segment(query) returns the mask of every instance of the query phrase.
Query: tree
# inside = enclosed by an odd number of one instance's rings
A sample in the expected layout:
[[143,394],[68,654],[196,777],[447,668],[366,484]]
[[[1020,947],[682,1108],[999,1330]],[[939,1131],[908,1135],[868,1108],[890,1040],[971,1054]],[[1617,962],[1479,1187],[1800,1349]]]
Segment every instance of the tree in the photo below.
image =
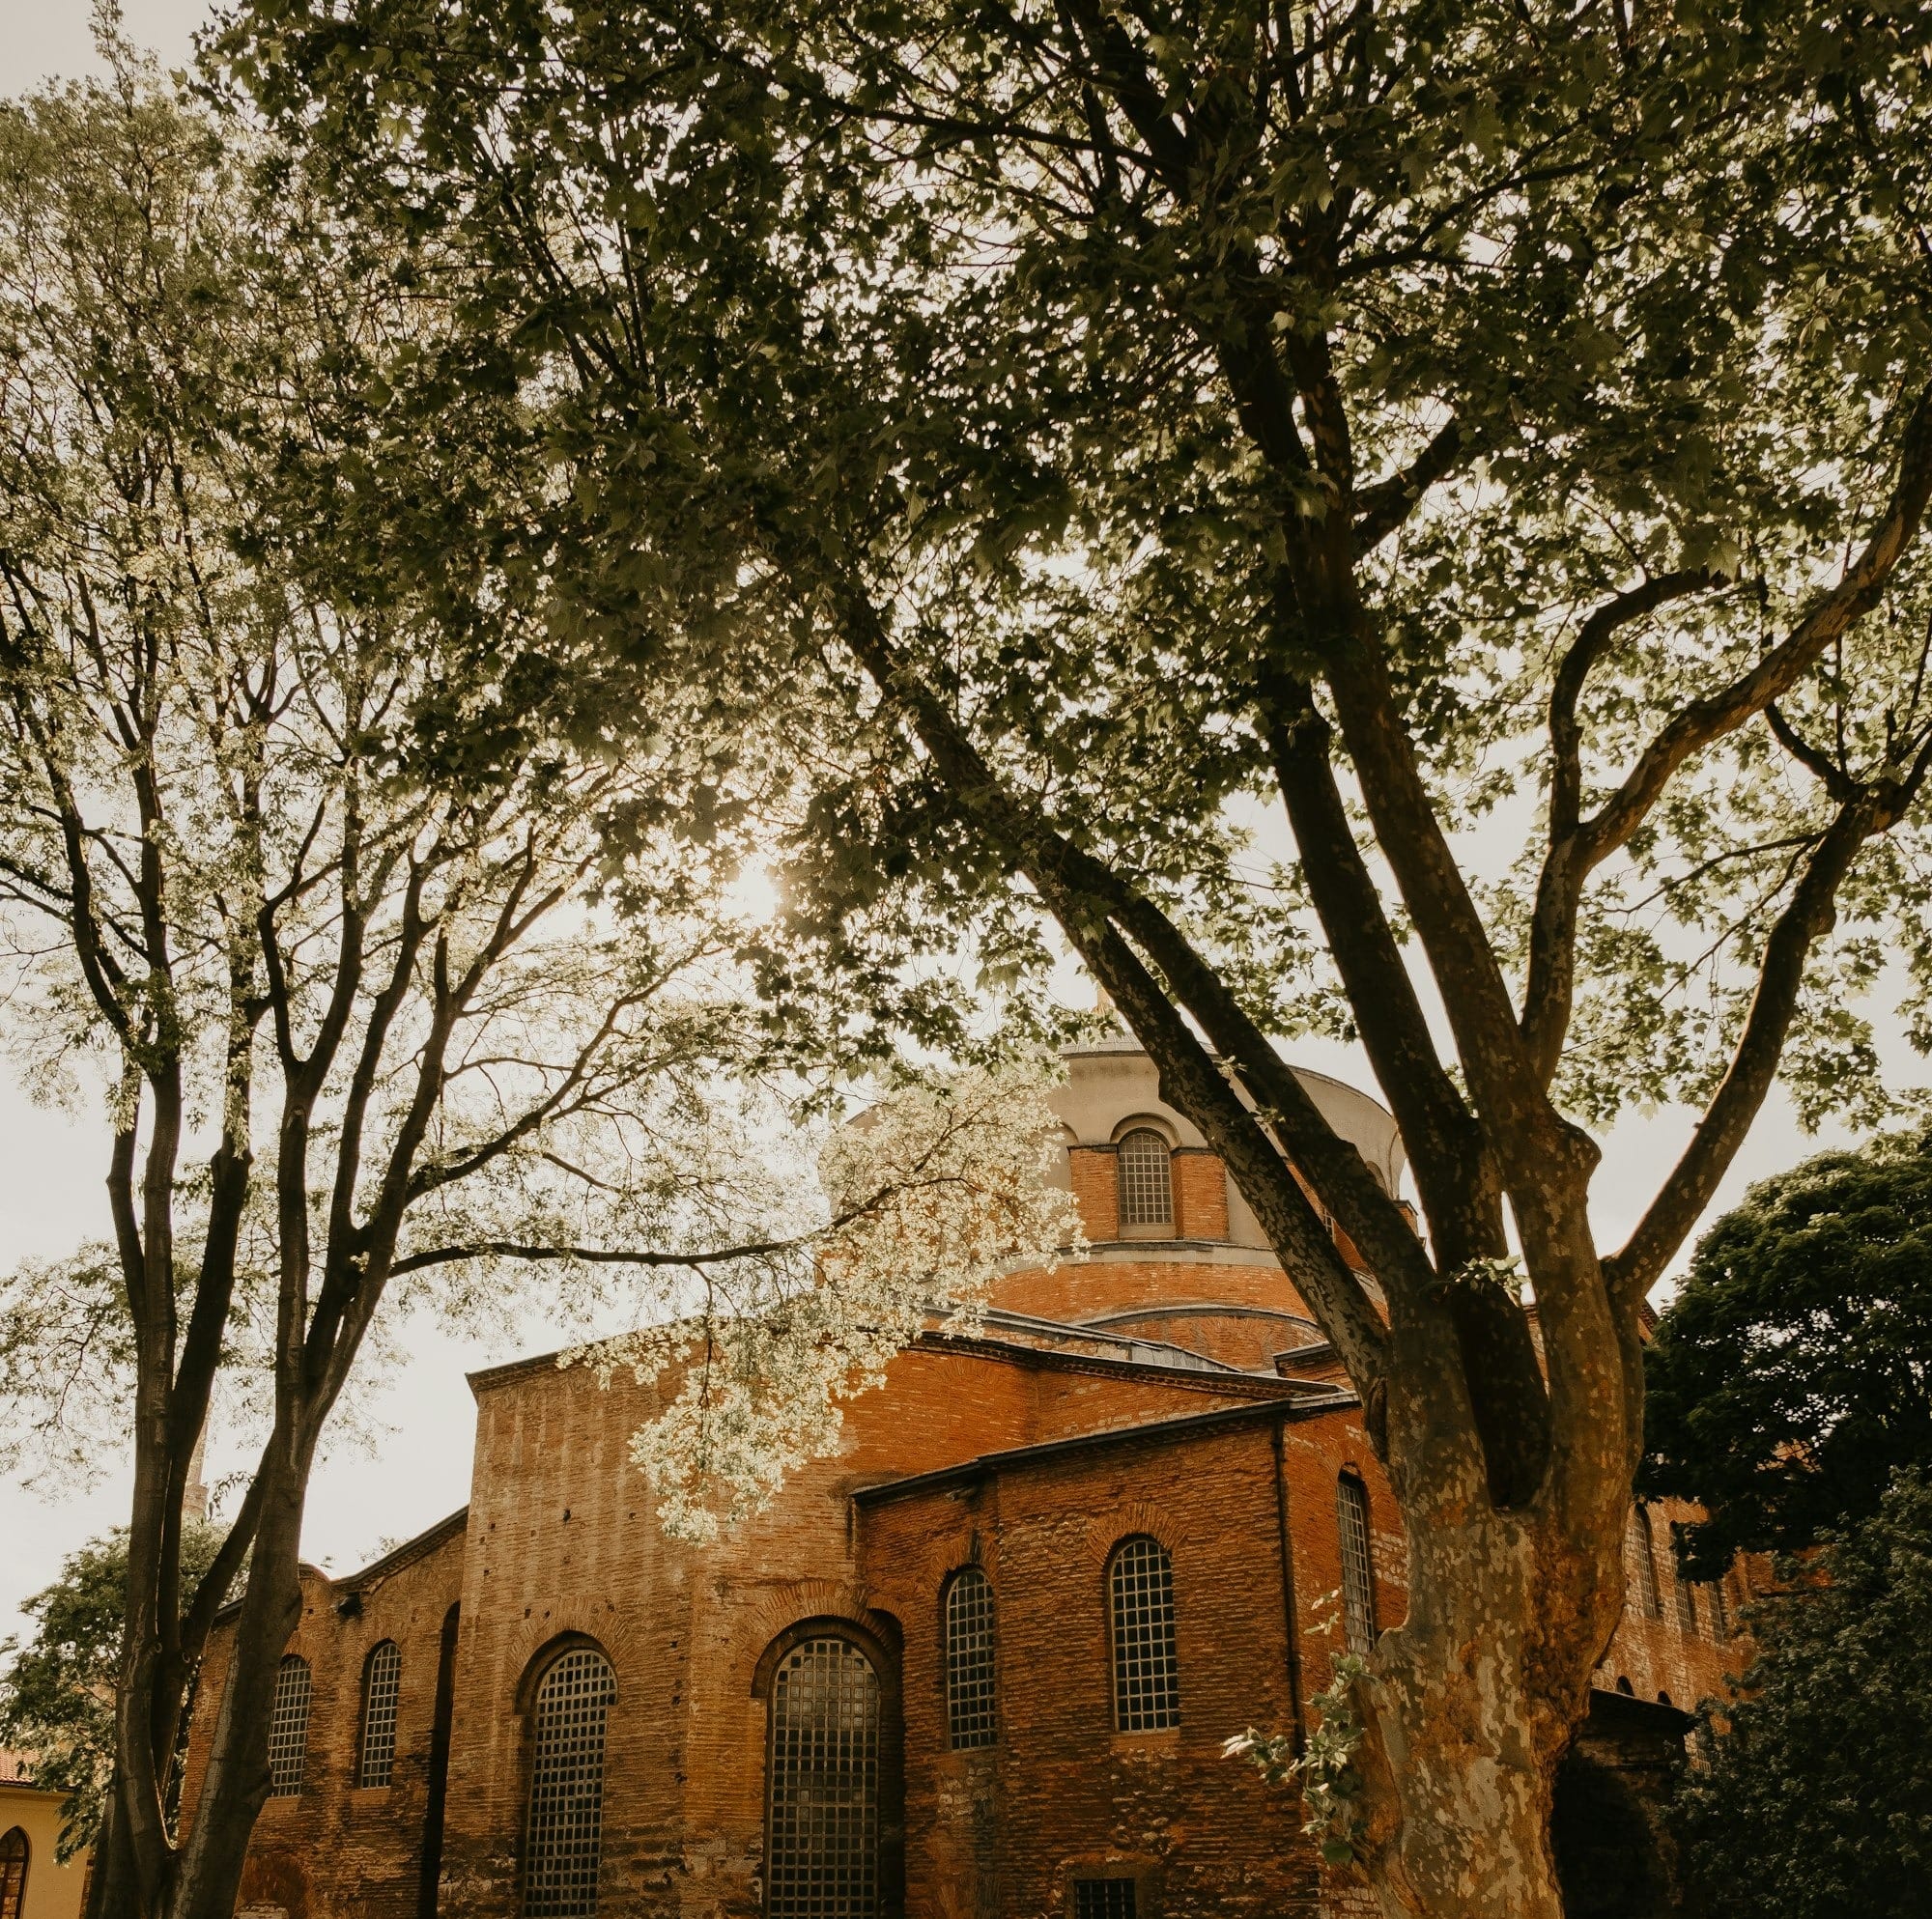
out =
[[1646,1354],[1646,1450],[1638,1491],[1700,1502],[1709,1516],[1679,1528],[1680,1551],[1690,1577],[1717,1578],[1739,1551],[1802,1552],[1827,1533],[1871,1519],[1896,1470],[1932,1466],[1932,1135],[1923,1130],[1877,1137],[1856,1151],[1826,1152],[1759,1186],[1707,1233]]
[[[33,1783],[63,1794],[59,1856],[64,1862],[89,1850],[99,1841],[115,1762],[115,1694],[127,1608],[128,1538],[123,1530],[69,1555],[56,1581],[21,1604],[35,1630],[25,1645],[11,1637],[0,1648],[12,1659],[0,1679],[0,1739],[33,1754]],[[220,1546],[220,1531],[190,1519],[182,1526],[182,1579],[191,1587],[204,1576]],[[178,1749],[168,1784],[177,1787],[184,1747]]]
[[[1620,1545],[1642,1433],[1642,1301],[1705,1209],[1781,1068],[1805,1112],[1887,1110],[1856,995],[1896,950],[1923,1004],[1924,783],[1932,756],[1922,523],[1932,483],[1925,21],[1895,10],[1347,1],[1202,8],[1080,0],[659,0],[570,11],[425,0],[255,0],[220,42],[231,74],[370,217],[438,237],[469,265],[466,325],[515,353],[572,465],[549,521],[559,578],[608,623],[613,657],[646,632],[796,704],[821,793],[794,835],[787,884],[829,969],[888,981],[943,921],[967,930],[990,977],[1043,964],[1056,927],[1157,1062],[1165,1093],[1223,1157],[1359,1391],[1408,1534],[1408,1611],[1359,1679],[1361,1867],[1387,1914],[1554,1914],[1550,1785],[1622,1604]],[[1409,1150],[1426,1241],[1287,1071],[1273,1041],[1313,1022],[1359,1037]],[[1605,1252],[1589,1214],[1597,1124],[1632,1099],[1695,1102],[1690,1143],[1626,1243]],[[1289,1162],[1375,1268],[1378,1292],[1349,1269]],[[1509,1266],[1520,1256],[1539,1315],[1534,1335]]]
[[[1043,1256],[1062,1236],[1062,1203],[986,1184],[1039,1150],[1040,1104],[1015,1078],[925,1096],[923,1123],[875,1129],[903,1149],[890,1171],[847,1180],[837,1211],[791,1174],[782,1074],[840,1064],[836,1033],[778,1047],[742,990],[757,933],[732,892],[765,798],[789,786],[789,751],[753,694],[738,700],[644,658],[623,672],[621,738],[588,711],[544,576],[523,564],[516,515],[545,494],[516,393],[439,335],[432,263],[330,220],[286,155],[214,125],[135,59],[106,20],[112,83],[66,87],[0,111],[0,892],[11,954],[10,1035],[55,1091],[106,1080],[108,1242],[13,1275],[0,1301],[0,1357],[18,1436],[71,1447],[76,1412],[100,1413],[134,1462],[114,1723],[115,1772],[95,1877],[97,1912],[227,1919],[262,1799],[275,1670],[299,1611],[297,1550],[316,1453],[385,1315],[418,1303],[474,1316],[530,1275],[563,1325],[622,1294],[645,1323],[690,1311],[724,1350],[724,1300],[805,1312],[816,1260],[865,1264],[871,1235],[920,1241],[923,1219],[961,1238],[897,1280],[943,1301],[970,1259]],[[261,1447],[211,1557],[192,1551],[183,1501],[212,1403],[221,1397]],[[192,1819],[176,1831],[168,1784],[192,1680],[216,1610],[237,1583],[230,1667]],[[448,439],[424,439],[387,411],[396,388],[433,386]],[[831,1313],[821,1344],[868,1365],[864,1328]]]
[[1698,1734],[1703,1764],[1689,1774],[1674,1811],[1687,1878],[1712,1919],[1741,1919],[1770,1910],[1803,1919],[1852,1912],[1877,1919],[1902,1919],[1920,1910],[1932,1842],[1932,1791],[1923,1759],[1932,1727],[1932,1492],[1922,1470],[1902,1469],[1872,1511],[1833,1534],[1813,1580],[1787,1566],[1798,1585],[1752,1607],[1747,1623],[1757,1648],[1741,1702],[1726,1708],[1721,1730],[1707,1717]]

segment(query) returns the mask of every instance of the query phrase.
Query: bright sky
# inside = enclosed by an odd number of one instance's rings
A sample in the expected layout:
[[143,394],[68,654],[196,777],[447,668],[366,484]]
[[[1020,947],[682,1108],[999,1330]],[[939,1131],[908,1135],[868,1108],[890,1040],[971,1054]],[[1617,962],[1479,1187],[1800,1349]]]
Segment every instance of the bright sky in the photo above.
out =
[[[524,1350],[543,1350],[558,1341],[539,1320],[530,1320],[519,1339],[500,1347],[452,1340],[429,1325],[413,1324],[403,1331],[408,1359],[371,1406],[390,1433],[375,1453],[341,1448],[319,1466],[308,1505],[306,1556],[343,1571],[377,1554],[383,1540],[405,1538],[440,1518],[467,1500],[474,1412],[463,1374]],[[105,1137],[98,1113],[70,1117],[33,1107],[0,1066],[0,1271],[25,1258],[60,1256],[83,1239],[105,1238]],[[52,1579],[64,1555],[125,1518],[128,1482],[117,1471],[92,1488],[66,1488],[52,1499],[14,1484],[0,1485],[0,1639],[19,1628],[18,1601]],[[0,0],[0,96],[19,93],[54,76],[80,73],[93,63],[86,0]],[[1604,1245],[1617,1245],[1665,1173],[1689,1132],[1690,1115],[1628,1118],[1606,1138],[1606,1159],[1596,1182],[1597,1221]],[[1804,1136],[1785,1105],[1776,1102],[1763,1116],[1719,1199],[1717,1212],[1736,1201],[1747,1185],[1833,1142]],[[125,0],[126,29],[170,64],[186,62],[191,32],[212,11],[200,0]],[[1313,1046],[1296,1050],[1302,1062],[1372,1086],[1362,1061],[1340,1047]],[[1895,1066],[1901,1082],[1921,1082],[1925,1065],[1897,1045]],[[211,1479],[242,1463],[221,1454],[218,1434]]]

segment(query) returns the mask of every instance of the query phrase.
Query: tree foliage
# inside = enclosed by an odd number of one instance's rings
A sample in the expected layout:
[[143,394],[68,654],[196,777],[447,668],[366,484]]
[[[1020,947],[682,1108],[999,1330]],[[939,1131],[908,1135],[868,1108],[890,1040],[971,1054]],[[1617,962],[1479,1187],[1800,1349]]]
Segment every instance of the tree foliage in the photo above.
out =
[[1738,1551],[1802,1551],[1827,1532],[1869,1519],[1897,1468],[1932,1466],[1932,1135],[1921,1130],[1874,1138],[1857,1150],[1825,1153],[1757,1187],[1706,1235],[1646,1354],[1646,1454],[1637,1489],[1701,1503],[1709,1516],[1678,1529],[1685,1564],[1694,1577],[1717,1578]]
[[[0,1677],[0,1740],[33,1755],[33,1784],[63,1794],[58,1856],[64,1861],[86,1853],[98,1841],[115,1763],[114,1705],[127,1608],[128,1538],[125,1528],[68,1556],[54,1584],[23,1600],[21,1610],[34,1624],[26,1642],[11,1637],[0,1648],[8,1662]],[[221,1532],[192,1520],[182,1528],[182,1578],[189,1591],[209,1572],[219,1547]]]
[[[985,1266],[977,1218],[1009,1256],[1049,1256],[1067,1232],[1037,1176],[1037,1111],[1015,1080],[961,1125],[926,1129],[938,1170],[910,1161],[868,1180],[859,1150],[836,1209],[773,1140],[802,1115],[823,1128],[847,1048],[834,1011],[803,993],[781,1033],[751,1000],[750,973],[782,964],[738,886],[766,816],[795,790],[794,735],[753,686],[703,680],[646,645],[583,675],[552,574],[530,556],[555,473],[538,458],[529,399],[456,328],[435,248],[333,216],[295,156],[182,99],[115,35],[102,24],[112,81],[55,90],[0,109],[0,888],[13,1044],[51,1096],[103,1099],[108,1238],[10,1277],[0,1297],[0,1381],[16,1412],[9,1448],[132,1446],[134,1480],[117,1707],[117,1776],[96,1884],[102,1911],[227,1913],[262,1796],[273,1674],[299,1607],[297,1561],[309,1473],[350,1383],[399,1312],[501,1312],[522,1278],[567,1327],[620,1300],[643,1323],[733,1298],[809,1300],[822,1257],[865,1268],[868,1246],[942,1215],[975,1267],[962,1273],[937,1246],[906,1280],[940,1300]],[[192,1830],[171,1831],[166,1791],[190,1682],[220,1597],[241,1577],[227,1693]],[[184,1490],[212,1406],[257,1451],[205,1579],[185,1575]],[[882,1336],[848,1313],[820,1325],[821,1375],[876,1369]]]
[[1902,1919],[1921,1910],[1932,1858],[1932,1781],[1923,1760],[1932,1733],[1932,1484],[1920,1468],[1897,1472],[1871,1511],[1835,1531],[1814,1567],[1788,1567],[1796,1584],[1751,1609],[1747,1622],[1757,1648],[1741,1702],[1726,1708],[1721,1731],[1707,1718],[1698,1735],[1703,1764],[1689,1773],[1675,1814],[1687,1876],[1712,1919],[1741,1919],[1772,1910],[1794,1919],[1832,1919],[1845,1913]]
[[[1924,786],[1932,762],[1923,521],[1932,476],[1925,205],[1932,128],[1924,18],[1908,9],[1360,4],[654,0],[570,11],[442,0],[253,0],[221,44],[232,76],[332,170],[342,200],[465,261],[465,325],[506,354],[567,466],[547,522],[558,588],[609,645],[684,647],[796,706],[817,793],[789,841],[792,900],[830,974],[886,984],[948,924],[969,927],[988,978],[1042,965],[1057,926],[1156,1059],[1165,1090],[1225,1160],[1360,1390],[1408,1528],[1410,1612],[1361,1680],[1372,1879],[1389,1912],[1439,1911],[1552,1911],[1547,1787],[1616,1618],[1617,1554],[1641,1431],[1640,1302],[1703,1211],[1780,1070],[1807,1112],[1888,1108],[1856,996],[1896,951],[1917,1011],[1926,981]],[[1272,1041],[1313,1021],[1359,1036],[1404,1133],[1428,1245],[1284,1070]],[[1625,1246],[1604,1255],[1588,1218],[1595,1124],[1634,1098],[1694,1103],[1692,1139]],[[1497,1270],[1510,1220],[1536,1294],[1543,1359]],[[1284,1153],[1377,1271],[1373,1296],[1340,1258]],[[1463,1789],[1471,1762],[1497,1783],[1497,1813],[1471,1830]]]

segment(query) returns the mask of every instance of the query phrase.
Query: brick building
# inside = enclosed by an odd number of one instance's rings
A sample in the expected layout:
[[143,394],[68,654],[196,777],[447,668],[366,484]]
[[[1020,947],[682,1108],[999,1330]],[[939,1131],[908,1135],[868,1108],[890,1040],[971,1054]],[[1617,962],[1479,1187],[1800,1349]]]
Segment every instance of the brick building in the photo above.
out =
[[[1294,1724],[1341,1648],[1403,1618],[1406,1564],[1395,1512],[1333,1356],[1217,1160],[1159,1096],[1151,1062],[1124,1039],[1074,1054],[1060,1096],[1069,1178],[1094,1245],[1081,1264],[1008,1277],[975,1338],[931,1334],[894,1362],[887,1386],[849,1407],[842,1451],[798,1474],[768,1511],[703,1548],[666,1539],[627,1444],[655,1404],[647,1391],[539,1357],[474,1375],[478,1416],[470,1506],[350,1578],[304,1570],[302,1616],[284,1662],[271,1751],[273,1791],[255,1832],[242,1911],[266,1919],[563,1919],[580,1914],[952,1919],[1065,1914],[1067,1919],[1282,1919],[1337,1905],[1298,1839],[1292,1797],[1221,1753],[1230,1734]],[[1626,1616],[1602,1675],[1606,1690],[1687,1703],[1717,1689],[1733,1656],[1713,1594],[1676,1586],[1665,1542],[1633,1515]],[[1351,1087],[1307,1073],[1309,1091],[1394,1192],[1402,1148],[1386,1112]],[[218,1637],[205,1674],[186,1783],[195,1791],[225,1655]]]

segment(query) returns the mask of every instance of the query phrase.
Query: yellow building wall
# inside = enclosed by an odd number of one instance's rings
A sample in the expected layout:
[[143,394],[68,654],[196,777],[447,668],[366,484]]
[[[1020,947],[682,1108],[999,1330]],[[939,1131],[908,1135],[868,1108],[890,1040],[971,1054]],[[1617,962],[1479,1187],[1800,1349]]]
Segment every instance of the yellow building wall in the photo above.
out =
[[79,1919],[86,1875],[84,1857],[64,1865],[57,1861],[56,1848],[60,1825],[60,1795],[0,1778],[0,1836],[17,1826],[25,1832],[30,1847],[22,1919]]

